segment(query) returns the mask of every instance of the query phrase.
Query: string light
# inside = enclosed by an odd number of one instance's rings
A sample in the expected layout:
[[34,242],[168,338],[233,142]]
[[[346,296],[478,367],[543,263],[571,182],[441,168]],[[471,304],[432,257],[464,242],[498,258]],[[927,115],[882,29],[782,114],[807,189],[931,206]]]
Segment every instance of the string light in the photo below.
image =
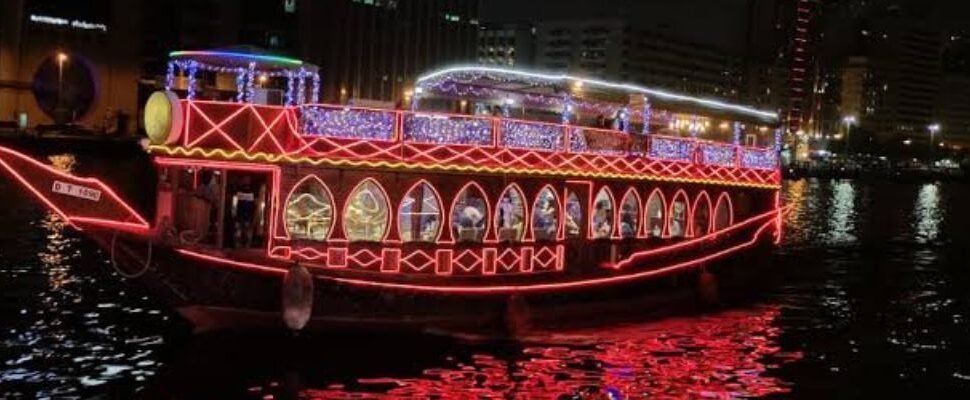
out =
[[706,165],[731,166],[735,165],[736,147],[731,145],[708,143],[704,143],[700,145],[700,154],[702,158],[701,162]]
[[652,136],[650,143],[650,156],[659,159],[677,161],[692,161],[695,145],[695,141],[669,137]]
[[763,149],[743,148],[741,156],[741,166],[744,168],[762,169],[771,170],[776,169],[778,160],[777,153],[772,149]]
[[466,118],[421,114],[408,114],[404,116],[405,140],[424,143],[472,145],[487,146],[492,144],[492,125],[490,120],[478,118]]
[[642,128],[642,134],[645,136],[650,134],[650,125],[652,114],[652,106],[648,98],[644,97],[644,102],[642,114],[643,125]]
[[167,64],[167,69],[165,83],[165,90],[170,91],[174,85],[175,71],[175,62],[169,61]]
[[235,76],[236,86],[237,93],[235,97],[236,102],[241,103],[244,101],[245,93],[245,89],[246,79],[245,70],[241,68],[237,69]]
[[562,148],[563,142],[563,136],[566,128],[560,125],[548,124],[540,124],[511,120],[503,120],[501,124],[502,133],[501,142],[503,146],[517,148],[556,151]]
[[195,98],[196,92],[196,76],[198,72],[199,66],[198,62],[192,61],[188,61],[188,78],[187,99],[192,100]]
[[744,125],[739,122],[734,122],[733,126],[732,139],[732,145],[739,146],[741,142],[741,136]]
[[287,71],[286,75],[287,81],[287,88],[285,94],[285,104],[289,106],[294,105],[294,92],[295,86],[294,79],[294,75],[291,71]]
[[377,110],[366,110],[342,108],[338,109],[318,106],[305,106],[300,108],[303,125],[304,133],[311,135],[323,135],[334,137],[373,140],[392,140],[394,136],[396,113]]
[[312,73],[312,87],[310,103],[316,104],[319,100],[319,96],[321,79],[319,73]]
[[256,66],[255,62],[250,62],[248,66],[247,74],[246,79],[246,101],[251,102],[254,100],[255,96],[254,81],[256,73],[255,66]]

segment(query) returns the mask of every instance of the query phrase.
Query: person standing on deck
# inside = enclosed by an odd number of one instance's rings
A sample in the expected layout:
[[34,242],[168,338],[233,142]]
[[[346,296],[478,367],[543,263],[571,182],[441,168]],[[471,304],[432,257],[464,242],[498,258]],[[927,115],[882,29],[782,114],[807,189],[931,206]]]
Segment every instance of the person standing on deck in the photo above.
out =
[[256,206],[255,201],[256,195],[249,176],[243,176],[241,184],[236,189],[233,195],[233,200],[234,242],[235,247],[248,247],[251,245],[253,233],[253,222]]

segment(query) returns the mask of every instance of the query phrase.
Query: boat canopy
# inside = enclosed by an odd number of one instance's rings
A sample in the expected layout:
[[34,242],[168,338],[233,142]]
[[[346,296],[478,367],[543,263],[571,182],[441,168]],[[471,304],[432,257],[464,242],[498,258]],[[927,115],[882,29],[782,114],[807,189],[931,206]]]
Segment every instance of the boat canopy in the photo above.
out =
[[629,83],[621,83],[557,73],[546,73],[524,70],[479,66],[453,66],[429,73],[418,78],[416,82],[415,95],[422,98],[433,97],[468,98],[481,101],[491,100],[497,103],[520,104],[525,107],[550,110],[590,112],[606,114],[625,108],[634,119],[641,119],[645,109],[652,106],[675,112],[693,113],[767,125],[778,125],[779,121],[777,113],[706,98],[695,97]]
[[166,90],[171,90],[175,85],[176,76],[183,74],[188,78],[185,87],[188,99],[194,99],[198,88],[196,82],[200,70],[218,74],[231,74],[235,76],[236,102],[254,102],[257,81],[280,80],[285,86],[285,105],[295,105],[318,102],[320,79],[317,66],[296,59],[274,54],[253,46],[237,46],[206,50],[183,50],[170,52],[165,84]]

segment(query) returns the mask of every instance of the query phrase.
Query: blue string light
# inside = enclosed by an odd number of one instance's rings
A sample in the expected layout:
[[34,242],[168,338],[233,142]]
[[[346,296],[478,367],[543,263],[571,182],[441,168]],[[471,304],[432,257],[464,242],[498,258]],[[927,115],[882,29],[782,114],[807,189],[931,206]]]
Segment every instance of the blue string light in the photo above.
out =
[[563,143],[563,137],[566,128],[561,126],[548,124],[540,124],[508,120],[503,120],[501,125],[502,129],[501,143],[505,147],[554,151],[561,150]]
[[723,144],[715,144],[705,143],[700,145],[700,153],[702,158],[701,162],[706,165],[733,166],[735,162],[736,147],[734,146]]
[[741,158],[741,166],[745,168],[762,169],[775,169],[777,166],[777,153],[772,149],[759,149],[743,148]]
[[188,75],[187,82],[188,87],[187,90],[187,99],[192,100],[196,97],[196,76],[198,72],[199,68],[199,64],[194,61],[189,61],[187,71]]
[[732,141],[732,145],[739,146],[741,142],[741,136],[744,125],[739,122],[734,122],[733,126]]
[[686,140],[673,138],[665,138],[653,136],[650,142],[650,151],[649,153],[651,157],[665,160],[682,161],[691,161],[694,150],[695,142],[690,140]]
[[175,73],[175,69],[176,63],[173,61],[169,61],[167,64],[167,69],[165,81],[165,90],[170,91],[174,84]]
[[256,66],[255,62],[250,62],[246,74],[246,101],[251,103],[254,99],[255,95],[254,81],[256,72],[255,67]]
[[487,119],[472,118],[451,118],[443,116],[418,114],[406,114],[404,120],[405,140],[424,143],[443,144],[454,144],[488,146],[492,145],[492,128],[491,121]]
[[392,140],[394,135],[395,113],[390,111],[350,109],[345,108],[335,109],[308,105],[300,108],[304,133],[311,135],[370,140]]

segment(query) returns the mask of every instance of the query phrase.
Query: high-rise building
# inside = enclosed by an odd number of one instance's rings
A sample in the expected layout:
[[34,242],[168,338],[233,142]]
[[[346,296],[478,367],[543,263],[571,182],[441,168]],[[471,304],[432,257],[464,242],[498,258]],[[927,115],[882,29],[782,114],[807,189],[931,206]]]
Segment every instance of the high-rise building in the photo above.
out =
[[484,65],[490,65],[511,67],[516,66],[531,66],[535,63],[536,27],[528,23],[517,24],[511,23],[507,24],[483,24],[479,32],[478,41],[478,63]]
[[321,96],[324,101],[346,101],[350,99],[399,100],[406,97],[417,76],[432,69],[451,64],[473,62],[477,59],[478,22],[479,0],[426,0],[416,1],[394,0],[302,0],[297,2],[299,21],[300,57],[319,66],[323,82]]
[[740,76],[740,59],[707,45],[687,41],[640,27],[623,19],[604,19],[600,20],[565,20],[536,22],[535,66],[541,70],[566,72],[631,82],[686,93],[728,99],[737,99],[739,94]]

